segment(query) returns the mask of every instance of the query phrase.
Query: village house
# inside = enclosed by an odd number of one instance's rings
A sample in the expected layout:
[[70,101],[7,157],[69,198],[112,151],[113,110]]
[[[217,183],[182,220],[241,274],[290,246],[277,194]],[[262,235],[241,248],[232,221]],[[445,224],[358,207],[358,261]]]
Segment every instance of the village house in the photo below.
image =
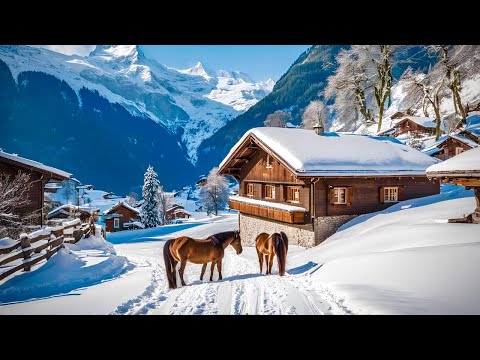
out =
[[98,213],[99,209],[85,206],[77,206],[69,204],[65,204],[58,207],[50,211],[47,215],[47,220],[60,219],[68,219],[79,218],[83,224],[88,221],[94,211]]
[[234,146],[219,166],[219,173],[233,177],[240,182],[239,195],[230,197],[230,208],[239,210],[239,224],[242,241],[251,245],[259,233],[285,231],[291,243],[310,247],[320,243],[335,232],[340,226],[358,215],[382,210],[400,201],[439,193],[440,185],[438,180],[428,181],[424,170],[437,161],[432,158],[403,144],[396,139],[347,134],[326,133],[302,129],[274,128],[256,128],[248,131]]
[[187,219],[191,217],[191,213],[184,209],[184,207],[180,205],[176,204],[175,204],[166,210],[165,220],[170,221],[177,219]]
[[428,155],[433,156],[442,160],[446,160],[464,152],[465,151],[476,148],[480,145],[480,113],[477,112],[467,117],[465,129],[461,130],[456,133],[443,136],[433,144],[422,151]]
[[45,184],[55,182],[61,183],[61,181],[68,180],[72,177],[72,174],[56,168],[48,166],[36,161],[21,157],[17,155],[0,151],[0,172],[10,176],[12,179],[19,171],[30,175],[29,183],[30,187],[28,194],[30,204],[22,209],[18,209],[20,214],[28,214],[34,212],[37,214],[33,223],[35,225],[44,225],[44,199]]
[[[398,112],[390,117],[390,119],[384,119],[384,125],[382,130],[377,134],[380,136],[397,137],[401,135],[408,134],[414,137],[418,137],[430,135],[435,135],[436,131],[436,123],[435,118],[412,116]],[[444,125],[442,121],[440,128],[443,134],[444,130]]]
[[140,220],[140,210],[131,206],[124,202],[120,202],[104,212],[105,228],[107,232],[115,232],[125,230],[134,226],[138,225],[137,227],[143,227],[136,224],[136,222],[141,224],[139,220]]
[[445,183],[451,183],[463,186],[468,190],[473,189],[476,202],[476,207],[472,214],[460,219],[450,219],[449,222],[460,222],[480,224],[480,146],[474,149],[466,151],[453,158],[431,166],[426,171],[427,177],[435,181],[440,180]]

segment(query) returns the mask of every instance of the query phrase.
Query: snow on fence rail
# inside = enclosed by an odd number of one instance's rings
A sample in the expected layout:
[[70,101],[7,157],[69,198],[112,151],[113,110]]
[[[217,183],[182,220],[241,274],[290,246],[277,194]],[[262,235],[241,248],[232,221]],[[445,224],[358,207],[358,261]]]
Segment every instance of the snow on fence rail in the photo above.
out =
[[8,245],[0,246],[0,281],[19,270],[30,271],[33,265],[45,259],[47,260],[57,252],[62,247],[64,243],[76,243],[84,237],[88,237],[92,234],[95,235],[95,225],[91,225],[86,223],[82,224],[79,219],[64,222],[60,226],[48,227],[28,234],[22,233],[19,240],[8,239],[1,239]]

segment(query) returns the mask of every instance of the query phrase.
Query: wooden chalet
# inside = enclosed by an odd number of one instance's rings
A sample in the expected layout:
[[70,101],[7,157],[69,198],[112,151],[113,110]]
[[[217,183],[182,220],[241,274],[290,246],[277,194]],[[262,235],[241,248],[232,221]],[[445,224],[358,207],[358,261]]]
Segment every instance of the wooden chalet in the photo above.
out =
[[0,151],[0,172],[10,176],[12,179],[19,171],[30,175],[30,188],[28,192],[30,204],[25,207],[17,210],[21,214],[26,214],[34,212],[38,214],[34,222],[35,225],[44,225],[44,198],[45,184],[52,182],[60,182],[71,178],[72,174],[56,168],[42,164],[42,163],[15,155]]
[[285,231],[291,242],[305,246],[314,246],[333,234],[339,226],[358,215],[382,210],[400,201],[439,193],[440,181],[428,181],[424,170],[437,161],[430,157],[393,139],[380,139],[366,136],[329,133],[320,136],[312,130],[280,128],[256,128],[247,132],[236,144],[220,165],[219,173],[233,177],[240,182],[238,196],[230,197],[230,208],[239,211],[240,230],[243,241],[253,244],[255,237],[261,232]]
[[467,189],[474,189],[474,193],[476,201],[476,207],[473,213],[464,218],[458,219],[450,219],[449,222],[462,222],[480,224],[480,147],[466,151],[453,158],[429,167],[426,172],[428,178],[435,180],[440,180],[445,183],[451,183],[463,186]]
[[476,148],[480,146],[480,114],[474,114],[474,115],[467,117],[467,123],[465,129],[461,130],[456,133],[443,136],[437,141],[429,147],[423,150],[423,152],[431,156],[433,156],[442,160],[446,160],[451,158],[468,150]]
[[[390,117],[390,120],[386,119],[384,121],[385,124],[382,129],[377,135],[381,136],[398,137],[399,135],[408,134],[419,136],[431,135],[435,135],[436,131],[436,122],[434,118],[411,116],[398,116],[402,113],[396,113]],[[442,132],[444,131],[444,127],[442,122],[441,127]]]
[[187,219],[191,217],[191,213],[185,210],[183,206],[176,204],[173,205],[173,206],[168,209],[167,209],[165,217],[167,221],[171,221],[177,219]]
[[140,218],[140,210],[131,206],[124,202],[121,202],[104,212],[105,224],[105,228],[107,232],[115,232],[124,230],[131,227],[131,224],[135,222],[139,222]]

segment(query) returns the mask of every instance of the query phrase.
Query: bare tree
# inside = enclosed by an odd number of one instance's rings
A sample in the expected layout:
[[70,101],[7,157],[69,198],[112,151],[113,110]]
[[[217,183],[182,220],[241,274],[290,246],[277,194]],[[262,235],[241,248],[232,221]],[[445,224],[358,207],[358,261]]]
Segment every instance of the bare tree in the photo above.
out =
[[30,175],[19,171],[16,176],[12,178],[11,176],[4,173],[0,173],[0,238],[8,236],[13,238],[23,232],[26,226],[31,223],[34,218],[38,215],[36,212],[26,213],[19,212],[19,209],[24,208],[30,204],[28,194],[31,184],[29,181]]
[[352,45],[352,53],[357,57],[360,64],[365,67],[365,71],[367,78],[375,84],[373,93],[376,107],[378,112],[377,117],[378,128],[377,131],[380,131],[382,124],[384,111],[391,105],[391,90],[393,83],[392,69],[394,64],[394,54],[400,47],[396,45]]
[[162,225],[166,224],[166,217],[167,209],[171,206],[173,198],[170,194],[164,191],[163,186],[160,185],[158,189],[158,216]]
[[135,198],[129,195],[127,195],[126,198],[126,203],[131,206],[134,207],[136,205],[137,201]]
[[435,115],[436,129],[436,140],[438,140],[441,134],[441,121],[440,106],[442,101],[447,95],[446,76],[438,78],[433,72],[429,72],[427,75],[421,74],[413,74],[409,78],[405,78],[406,83],[405,90],[407,93],[410,101],[421,104],[423,111],[428,114],[427,110],[430,105],[432,107]]
[[342,50],[338,55],[336,59],[338,66],[335,74],[329,77],[324,96],[328,99],[334,99],[332,109],[336,116],[337,123],[348,124],[354,121],[356,126],[357,121],[361,115],[366,123],[374,123],[373,111],[367,106],[367,93],[373,88],[373,84],[367,72],[368,66],[365,62],[365,57],[359,57],[359,53],[349,49],[347,50]]
[[269,127],[286,127],[287,122],[291,121],[292,118],[290,113],[280,110],[278,110],[273,113],[268,115],[265,121],[264,122],[264,126]]
[[203,208],[208,212],[213,212],[218,216],[218,210],[224,208],[228,203],[229,198],[228,196],[229,190],[227,181],[225,177],[218,173],[218,167],[214,167],[210,172],[207,178],[206,182],[202,187],[200,191],[200,196],[203,202]]
[[304,128],[308,129],[312,129],[317,124],[321,124],[325,127],[327,116],[328,118],[328,112],[325,105],[323,101],[319,100],[314,100],[316,101],[311,101],[304,111],[302,118],[302,124]]
[[480,55],[480,46],[476,45],[429,45],[427,48],[429,52],[435,54],[439,57],[439,61],[431,71],[439,77],[445,77],[446,85],[451,92],[452,96],[455,113],[460,115],[465,124],[467,113],[461,98],[462,85],[467,77],[473,75],[472,70],[477,71]]

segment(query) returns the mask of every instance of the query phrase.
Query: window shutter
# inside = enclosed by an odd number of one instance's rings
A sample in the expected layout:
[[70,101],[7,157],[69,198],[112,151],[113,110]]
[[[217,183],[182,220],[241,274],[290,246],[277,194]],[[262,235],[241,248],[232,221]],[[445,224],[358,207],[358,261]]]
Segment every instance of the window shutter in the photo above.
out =
[[353,201],[353,187],[348,187],[346,190],[346,201],[347,205],[351,205]]
[[329,191],[329,201],[330,205],[334,205],[335,199],[335,195],[334,188],[331,188]]
[[287,188],[286,186],[281,185],[279,186],[280,194],[280,201],[284,202],[286,201],[286,197],[285,192]]
[[398,188],[398,201],[404,201],[405,199],[405,187],[403,186]]
[[246,195],[246,187],[245,182],[241,182],[240,187],[240,195]]
[[384,187],[380,187],[379,195],[379,199],[380,203],[384,203],[385,195],[385,191]]
[[261,197],[260,195],[261,198],[265,198],[266,192],[265,193],[265,188],[266,186],[262,184],[259,184],[261,190],[260,193]]

